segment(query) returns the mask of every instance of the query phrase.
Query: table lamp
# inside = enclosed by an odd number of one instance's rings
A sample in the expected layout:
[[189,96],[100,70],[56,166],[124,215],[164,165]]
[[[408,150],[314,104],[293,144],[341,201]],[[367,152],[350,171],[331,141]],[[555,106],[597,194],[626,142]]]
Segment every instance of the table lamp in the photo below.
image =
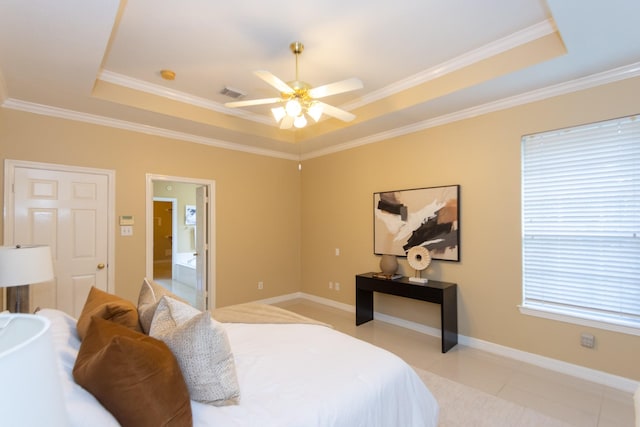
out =
[[0,424],[4,426],[37,427],[45,426],[58,427],[68,427],[70,423],[64,400],[57,359],[54,353],[53,340],[50,328],[51,323],[47,318],[30,314],[16,314],[4,312],[0,316],[0,398]]
[[6,246],[0,247],[0,287],[7,287],[7,309],[12,312],[21,313],[29,313],[29,285],[53,280],[54,276],[51,253],[49,246],[19,246]]

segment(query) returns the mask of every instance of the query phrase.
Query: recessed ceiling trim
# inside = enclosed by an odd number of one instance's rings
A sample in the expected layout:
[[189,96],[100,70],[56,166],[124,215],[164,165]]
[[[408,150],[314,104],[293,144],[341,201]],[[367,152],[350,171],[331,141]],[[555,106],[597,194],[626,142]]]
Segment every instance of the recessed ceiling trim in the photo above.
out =
[[[555,23],[551,20],[546,20],[502,38],[474,50],[401,80],[361,97],[357,100],[340,106],[343,109],[349,111],[366,105],[437,78],[452,72],[548,35],[556,31]],[[270,117],[248,111],[228,108],[219,103],[183,92],[174,90],[107,70],[102,70],[98,76],[99,80],[189,104],[271,126],[276,126]]]
[[414,133],[431,128],[458,121],[546,99],[619,81],[640,76],[640,62],[629,65],[539,89],[454,112],[402,127],[368,136],[302,155],[300,160],[305,160],[326,155],[369,144]]
[[217,112],[230,115],[275,127],[273,120],[269,117],[257,114],[244,110],[237,110],[226,108],[221,104],[208,99],[196,96],[183,92],[174,90],[107,70],[103,70],[98,74],[98,79],[106,82],[159,96],[211,110]]
[[238,151],[291,160],[304,160],[322,156],[397,137],[421,131],[430,128],[537,101],[631,78],[640,77],[640,61],[632,64],[581,78],[532,91],[473,107],[406,126],[357,139],[325,149],[299,155],[288,154],[277,151],[255,148],[229,142],[165,129],[146,125],[39,104],[9,98],[2,103],[2,107],[43,115],[84,122],[197,143]]
[[340,107],[348,111],[358,108],[440,77],[473,64],[492,57],[509,50],[544,37],[556,31],[555,23],[551,20],[546,20],[476,49],[465,53],[459,56],[401,80],[361,97],[355,101],[344,104]]

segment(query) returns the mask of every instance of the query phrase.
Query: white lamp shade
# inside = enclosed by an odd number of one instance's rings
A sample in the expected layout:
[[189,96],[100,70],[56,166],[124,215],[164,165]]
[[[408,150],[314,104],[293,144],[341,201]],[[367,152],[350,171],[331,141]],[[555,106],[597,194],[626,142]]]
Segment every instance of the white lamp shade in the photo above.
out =
[[297,128],[302,128],[306,126],[307,122],[307,121],[303,114],[302,114],[294,119],[294,126]]
[[286,113],[291,117],[297,117],[302,111],[302,107],[297,98],[296,100],[295,98],[288,101],[285,106]]
[[315,122],[319,121],[323,112],[323,107],[320,103],[315,102],[307,109],[307,113],[312,117]]
[[0,287],[4,287],[17,286],[45,282],[53,280],[54,276],[50,246],[26,246],[22,247],[4,246],[0,248]]
[[271,109],[273,115],[276,122],[280,122],[287,114],[285,108],[283,107],[277,107]]
[[0,424],[8,426],[19,426],[30,427],[51,426],[60,427],[69,425],[57,363],[54,353],[49,320],[36,315],[20,314],[2,314],[0,320]]

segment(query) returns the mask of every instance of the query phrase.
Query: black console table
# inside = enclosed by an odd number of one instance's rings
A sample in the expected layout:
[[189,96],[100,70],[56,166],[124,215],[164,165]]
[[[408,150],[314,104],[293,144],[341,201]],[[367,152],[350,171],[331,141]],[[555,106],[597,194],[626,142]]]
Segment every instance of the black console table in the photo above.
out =
[[446,352],[458,343],[457,300],[457,285],[453,283],[442,282],[431,280],[424,284],[409,281],[408,276],[393,280],[374,277],[374,273],[356,274],[356,325],[360,325],[374,319],[373,292],[377,292],[410,298],[440,304],[441,308],[441,342],[442,354]]

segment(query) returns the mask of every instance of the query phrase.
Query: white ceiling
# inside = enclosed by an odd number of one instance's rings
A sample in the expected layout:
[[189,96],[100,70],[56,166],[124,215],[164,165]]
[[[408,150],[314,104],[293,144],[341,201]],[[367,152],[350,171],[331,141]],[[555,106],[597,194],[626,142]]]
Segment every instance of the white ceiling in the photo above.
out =
[[[6,107],[114,126],[203,143],[282,157],[313,156],[371,142],[480,113],[602,83],[640,75],[640,0],[407,0],[291,1],[131,0],[1,0],[0,5],[0,103]],[[278,97],[277,91],[252,74],[254,70],[266,69],[287,82],[295,78],[295,59],[288,46],[293,41],[302,41],[306,47],[300,58],[300,78],[314,86],[358,76],[364,83],[364,89],[323,99],[328,103],[349,110],[358,117],[349,124],[330,118],[301,130],[280,130],[265,106],[228,110],[223,103],[233,100],[218,93],[226,86],[248,93],[244,99]],[[166,68],[177,72],[176,81],[163,81],[158,71]]]

